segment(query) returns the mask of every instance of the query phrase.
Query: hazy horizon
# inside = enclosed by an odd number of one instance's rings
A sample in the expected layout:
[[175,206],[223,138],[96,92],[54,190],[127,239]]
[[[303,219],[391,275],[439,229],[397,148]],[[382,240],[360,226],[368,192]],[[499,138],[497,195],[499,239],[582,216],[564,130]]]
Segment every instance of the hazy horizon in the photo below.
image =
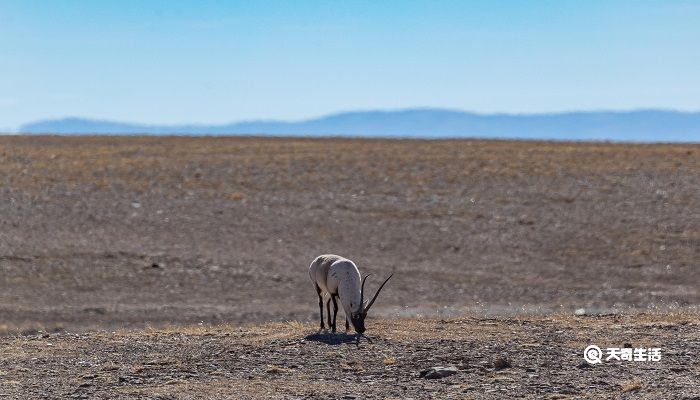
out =
[[274,120],[242,121],[223,124],[195,124],[173,125],[135,124],[129,122],[72,118],[39,121],[21,126],[19,132],[28,134],[97,135],[123,134],[130,135],[227,135],[339,137],[418,138],[478,138],[556,140],[602,140],[626,142],[700,142],[700,112],[685,112],[662,110],[600,111],[541,114],[484,114],[444,109],[420,108],[416,109],[361,111],[331,114],[312,119],[297,121]]
[[195,125],[199,126],[214,125],[224,125],[254,122],[277,122],[294,123],[305,122],[343,114],[362,113],[392,113],[412,111],[446,111],[485,116],[541,116],[586,113],[624,113],[647,112],[700,113],[700,108],[696,110],[686,110],[658,107],[646,107],[623,109],[608,109],[602,108],[531,112],[482,112],[456,108],[421,106],[410,107],[378,109],[365,109],[361,108],[335,111],[301,118],[279,118],[275,117],[247,118],[216,122],[208,121],[185,121],[177,123],[166,124],[148,121],[121,120],[80,115],[69,115],[41,118],[21,123],[10,133],[17,133],[22,126],[38,122],[68,120],[74,119],[97,122],[110,122],[126,124],[150,126],[182,126]]

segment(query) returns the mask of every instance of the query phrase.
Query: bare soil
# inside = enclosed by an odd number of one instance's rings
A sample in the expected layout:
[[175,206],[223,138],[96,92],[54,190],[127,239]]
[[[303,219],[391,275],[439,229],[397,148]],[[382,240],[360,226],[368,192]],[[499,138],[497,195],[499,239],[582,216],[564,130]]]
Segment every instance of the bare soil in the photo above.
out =
[[[700,315],[684,313],[622,316],[573,317],[569,316],[432,319],[407,319],[371,320],[371,342],[364,338],[358,343],[354,335],[319,333],[310,325],[297,322],[271,323],[243,328],[229,325],[74,334],[43,334],[1,339],[0,391],[11,398],[168,399],[396,399],[572,398],[697,399],[700,394],[700,365],[696,359],[700,348]],[[589,343],[604,347],[662,348],[660,361],[605,361],[592,366],[583,361],[583,350]],[[441,379],[425,379],[420,372],[434,366],[456,367],[458,373]]]
[[[690,396],[698,376],[697,362],[684,355],[698,352],[696,313],[700,304],[700,145],[652,145],[450,140],[439,141],[266,138],[30,137],[0,137],[0,334],[4,335],[0,394],[26,399],[43,392],[62,399],[71,394],[110,397],[189,396],[264,397],[258,389],[283,397],[332,396],[335,377],[348,378],[346,392],[399,397],[484,396],[492,390],[538,397],[539,392],[584,397],[586,388],[613,397],[639,392],[657,398]],[[317,323],[317,299],[306,270],[315,256],[332,252],[353,259],[363,273],[374,273],[368,284],[371,293],[383,276],[396,272],[374,307],[368,332],[375,344],[330,343],[305,338]],[[655,343],[671,352],[660,364],[628,364],[578,369],[585,336],[609,343],[623,340]],[[434,382],[416,378],[417,369],[450,362],[460,367],[460,374]],[[504,351],[515,367],[494,371],[487,363]],[[590,316],[550,322],[550,315],[570,316],[576,311]],[[214,325],[210,336],[183,327]],[[635,323],[635,317],[650,312],[649,327]],[[271,321],[299,321],[300,325],[254,325]],[[377,362],[380,357],[396,357],[396,367]],[[484,325],[502,331],[474,336]],[[540,366],[528,372],[525,360],[531,358]],[[688,316],[683,324],[672,319],[677,313]],[[131,371],[140,362],[147,376]],[[267,372],[267,364],[279,366],[281,372]],[[106,362],[114,362],[116,370],[102,370]],[[160,356],[177,365],[156,363]],[[280,330],[280,340],[265,333]],[[259,348],[246,343],[259,339]]]

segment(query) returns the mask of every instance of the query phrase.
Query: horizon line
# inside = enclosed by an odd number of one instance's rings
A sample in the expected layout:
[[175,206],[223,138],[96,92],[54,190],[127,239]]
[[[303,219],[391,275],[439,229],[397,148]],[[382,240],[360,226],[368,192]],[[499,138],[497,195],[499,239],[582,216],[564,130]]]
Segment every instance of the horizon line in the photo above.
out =
[[27,125],[41,123],[57,121],[77,120],[106,123],[117,123],[127,125],[139,125],[147,127],[217,126],[251,123],[302,123],[342,115],[368,113],[396,113],[418,111],[435,111],[461,113],[479,116],[514,116],[518,117],[537,116],[550,116],[574,114],[583,114],[606,113],[617,114],[641,112],[663,112],[685,114],[693,114],[700,113],[700,109],[692,111],[658,107],[645,107],[622,109],[599,108],[593,109],[577,109],[557,111],[525,112],[488,112],[472,111],[455,108],[447,108],[423,106],[416,107],[394,108],[359,109],[330,112],[311,117],[296,119],[271,118],[247,119],[232,120],[227,122],[184,122],[176,123],[138,122],[118,119],[70,115],[61,117],[48,117],[25,122],[15,128],[2,128],[0,132],[9,133],[21,133],[21,128]]

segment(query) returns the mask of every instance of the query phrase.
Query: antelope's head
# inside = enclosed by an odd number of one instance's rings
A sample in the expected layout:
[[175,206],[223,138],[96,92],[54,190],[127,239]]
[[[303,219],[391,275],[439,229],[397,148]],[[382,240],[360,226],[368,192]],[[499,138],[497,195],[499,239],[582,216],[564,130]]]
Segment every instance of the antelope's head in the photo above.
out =
[[379,294],[384,286],[393,275],[392,273],[381,285],[377,291],[372,299],[366,304],[364,297],[364,288],[366,279],[372,274],[367,274],[362,280],[361,288],[360,311],[352,313],[350,317],[352,324],[356,332],[360,334],[364,333],[365,329],[364,322],[368,312],[374,303]]

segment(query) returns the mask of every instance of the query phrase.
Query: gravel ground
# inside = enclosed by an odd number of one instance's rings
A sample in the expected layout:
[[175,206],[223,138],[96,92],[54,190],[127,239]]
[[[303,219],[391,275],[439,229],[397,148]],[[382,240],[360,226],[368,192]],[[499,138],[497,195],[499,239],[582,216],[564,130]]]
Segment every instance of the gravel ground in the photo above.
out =
[[700,146],[477,141],[431,141],[303,139],[93,137],[0,137],[0,332],[112,329],[180,323],[262,322],[273,320],[313,320],[316,310],[316,295],[305,271],[318,254],[335,253],[353,259],[363,273],[373,273],[369,290],[393,270],[396,274],[373,309],[375,315],[389,317],[474,314],[489,315],[540,314],[575,311],[602,312],[690,308],[699,306],[700,258]]
[[[480,141],[442,141],[261,138],[30,137],[0,137],[0,397],[19,398],[298,398],[362,398],[599,397],[698,398],[698,308],[700,304],[700,146]],[[314,335],[318,299],[306,273],[310,261],[327,252],[353,259],[363,273],[374,273],[367,286],[372,293],[383,276],[396,273],[372,309],[369,331],[374,343],[339,335]],[[664,359],[657,363],[618,363],[581,367],[583,347],[592,343],[613,347],[627,344],[663,348]],[[419,373],[432,366],[454,367],[459,372],[443,379],[426,380]]]
[[[700,365],[696,356],[700,350],[700,315],[687,313],[579,317],[566,316],[493,318],[465,317],[453,319],[417,319],[371,320],[367,334],[372,340],[363,339],[358,343],[354,335],[319,333],[309,324],[294,322],[243,327],[227,326],[199,326],[139,331],[95,332],[80,334],[39,334],[1,339],[0,390],[7,398],[162,399],[261,398],[347,399],[510,398],[601,398],[700,399]],[[584,348],[590,343],[604,347],[661,348],[661,359],[657,361],[609,361],[594,365],[587,364],[582,357]],[[436,366],[453,367],[455,374],[440,379],[427,379],[424,371]]]

